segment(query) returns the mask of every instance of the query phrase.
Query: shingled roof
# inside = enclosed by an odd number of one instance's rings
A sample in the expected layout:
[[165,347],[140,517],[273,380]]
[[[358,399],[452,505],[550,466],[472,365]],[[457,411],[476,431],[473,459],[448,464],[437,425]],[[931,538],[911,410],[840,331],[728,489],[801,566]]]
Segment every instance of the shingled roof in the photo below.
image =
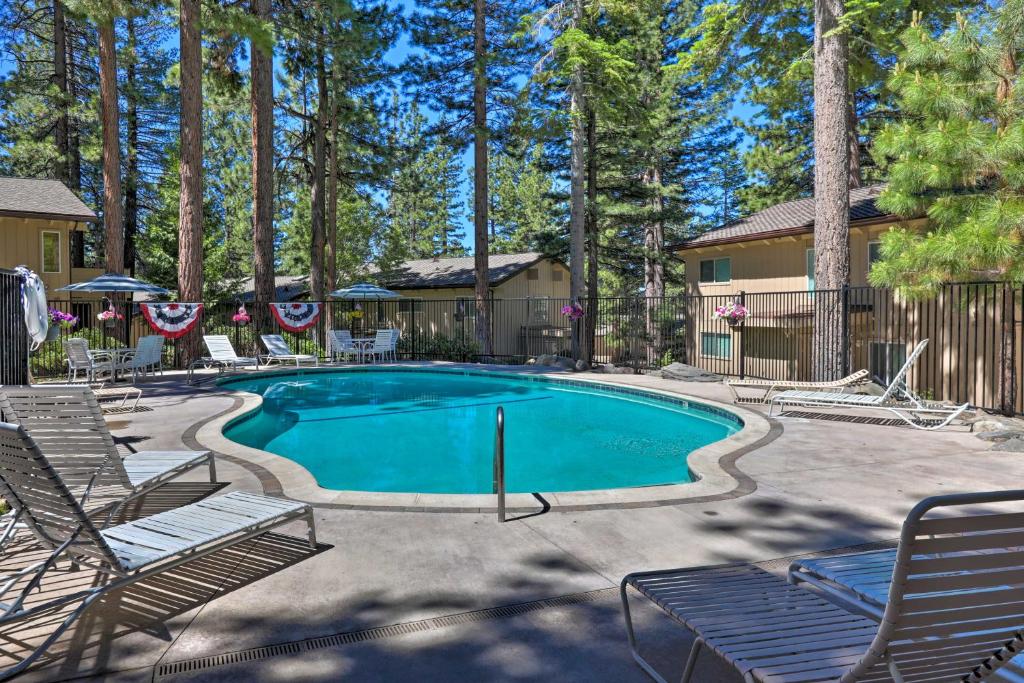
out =
[[[805,198],[775,205],[707,232],[678,244],[676,248],[689,248],[770,238],[813,231],[814,217],[814,198]],[[875,201],[884,188],[885,184],[880,184],[850,190],[850,222],[894,217],[877,207]]]
[[87,206],[68,188],[62,182],[55,180],[35,179],[8,177],[0,177],[0,216],[95,222],[97,218],[96,214]]
[[[393,270],[374,273],[373,278],[387,288],[397,290],[466,287],[473,287],[475,283],[474,264],[474,256],[467,257],[412,260],[403,263]],[[489,255],[489,286],[497,286],[524,270],[547,258],[544,254],[537,252],[526,253]]]

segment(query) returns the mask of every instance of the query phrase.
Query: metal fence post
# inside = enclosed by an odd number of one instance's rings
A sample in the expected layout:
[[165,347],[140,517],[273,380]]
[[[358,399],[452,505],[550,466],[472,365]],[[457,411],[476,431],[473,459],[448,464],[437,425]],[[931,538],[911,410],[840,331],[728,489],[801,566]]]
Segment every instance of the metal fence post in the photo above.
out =
[[410,360],[416,361],[416,342],[417,336],[416,313],[416,299],[410,299],[409,303],[411,314],[411,326],[412,330],[411,339],[411,355]]
[[850,366],[850,289],[848,284],[844,284],[841,291],[841,330],[842,338],[841,342],[842,348],[842,375],[847,376],[851,373]]
[[[741,323],[738,330],[739,342],[739,378],[742,379],[745,377],[745,364],[746,359],[745,346],[745,336],[744,325]],[[745,291],[741,290],[738,296],[739,304],[745,308],[746,306]]]

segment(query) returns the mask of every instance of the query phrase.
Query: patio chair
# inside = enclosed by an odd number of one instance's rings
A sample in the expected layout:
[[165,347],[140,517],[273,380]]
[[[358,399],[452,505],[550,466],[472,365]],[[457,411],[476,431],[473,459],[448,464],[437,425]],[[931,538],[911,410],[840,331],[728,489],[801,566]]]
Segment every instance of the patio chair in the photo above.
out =
[[952,406],[925,400],[910,389],[907,380],[907,374],[922,353],[928,342],[927,338],[917,345],[881,395],[859,394],[849,394],[837,392],[787,391],[776,394],[770,399],[769,416],[773,413],[775,406],[781,406],[780,414],[784,413],[787,406],[803,406],[833,408],[860,408],[886,411],[915,428],[925,430],[937,430],[947,426],[968,408],[969,404]]
[[204,343],[210,355],[196,359],[189,364],[187,380],[189,384],[193,383],[193,377],[194,369],[198,367],[216,367],[220,373],[226,368],[235,369],[241,367],[254,366],[258,371],[260,364],[259,357],[241,357],[237,355],[230,341],[226,335],[203,335]]
[[68,375],[67,379],[69,383],[76,381],[79,372],[83,372],[86,380],[90,382],[95,382],[101,373],[105,373],[109,376],[113,377],[113,362],[111,354],[101,351],[90,351],[87,340],[83,338],[71,338],[63,341],[63,347],[66,357],[65,363],[68,369]]
[[391,330],[392,334],[391,355],[393,361],[397,362],[398,359],[397,354],[397,347],[399,342],[401,338],[401,330],[397,328],[392,328]]
[[[134,412],[137,408],[142,395],[142,390],[134,386],[106,386],[106,382],[99,382],[88,385],[98,401],[108,400],[113,401],[121,400],[118,406],[101,405],[103,412]],[[128,400],[132,400],[131,406],[127,406]]]
[[[46,558],[7,577],[0,588],[0,599],[10,592],[17,595],[0,603],[0,624],[5,624],[70,604],[78,604],[25,659],[0,672],[0,678],[8,678],[26,669],[54,643],[94,601],[109,592],[255,537],[281,525],[298,520],[306,521],[310,548],[317,548],[312,510],[308,504],[237,491],[104,529],[97,527],[34,440],[21,426],[0,422],[0,494],[24,511],[23,520],[43,547],[51,553]],[[27,607],[26,600],[61,557],[106,575],[92,586]]]
[[350,330],[328,330],[328,341],[332,360],[336,360],[340,357],[342,360],[346,360],[350,355],[358,359],[361,355],[359,347],[354,342]]
[[665,680],[638,652],[626,591],[631,586],[696,635],[681,681],[690,679],[699,653],[707,647],[751,681],[794,682],[827,681],[850,683],[857,681],[981,681],[1012,658],[1024,644],[1024,555],[1018,547],[1024,534],[1024,513],[981,513],[976,509],[949,516],[968,506],[1024,501],[1024,490],[931,497],[917,504],[904,521],[885,605],[874,618],[855,613],[753,565],[738,564],[631,574],[622,579],[621,592],[629,642],[635,660],[655,681]]
[[154,375],[158,371],[162,373],[162,356],[164,344],[164,337],[160,335],[150,335],[139,338],[135,351],[115,365],[117,371],[130,372],[133,384],[139,375],[145,375],[152,371]]
[[266,364],[276,361],[279,362],[294,362],[297,368],[302,362],[307,362],[312,361],[315,366],[319,366],[319,359],[317,355],[309,354],[297,354],[293,353],[282,336],[274,334],[261,335],[261,339],[268,352],[267,355],[262,356],[261,360]]
[[395,337],[390,329],[377,330],[374,340],[373,345],[364,353],[370,356],[372,361],[380,357],[382,362],[389,358],[394,354],[395,344]]
[[758,379],[731,379],[724,382],[732,394],[734,403],[738,403],[743,399],[736,390],[740,388],[746,388],[764,390],[764,394],[760,397],[748,399],[762,403],[767,403],[772,395],[781,390],[786,389],[813,390],[823,391],[829,389],[842,391],[857,386],[868,383],[871,375],[867,369],[863,369],[840,379],[828,382],[794,381]]
[[[53,465],[67,486],[77,494],[80,503],[87,507],[93,498],[100,498],[104,504],[91,507],[95,510],[109,510],[108,518],[124,503],[140,496],[158,486],[199,467],[208,467],[211,483],[216,481],[215,457],[211,451],[148,450],[122,456],[115,445],[98,402],[89,387],[82,385],[43,385],[39,386],[0,386],[0,412],[5,422],[18,424],[28,430],[35,442],[46,449]],[[18,527],[23,511],[12,503],[13,511],[4,518],[5,526],[0,538],[1,549]]]

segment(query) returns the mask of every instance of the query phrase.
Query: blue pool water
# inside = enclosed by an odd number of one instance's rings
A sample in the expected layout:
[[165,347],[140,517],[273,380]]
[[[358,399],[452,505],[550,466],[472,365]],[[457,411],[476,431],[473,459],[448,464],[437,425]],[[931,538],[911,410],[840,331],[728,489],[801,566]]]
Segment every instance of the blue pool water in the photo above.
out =
[[669,400],[638,392],[620,392],[551,381],[434,370],[412,371],[371,370],[281,375],[224,382],[227,388],[263,395],[262,407],[226,425],[224,436],[239,443],[290,458],[305,467],[323,488],[343,490],[439,493],[491,493],[496,407],[505,407],[507,487],[510,492],[558,492],[690,482],[687,455],[696,449],[729,436],[743,426],[736,417],[711,407]]

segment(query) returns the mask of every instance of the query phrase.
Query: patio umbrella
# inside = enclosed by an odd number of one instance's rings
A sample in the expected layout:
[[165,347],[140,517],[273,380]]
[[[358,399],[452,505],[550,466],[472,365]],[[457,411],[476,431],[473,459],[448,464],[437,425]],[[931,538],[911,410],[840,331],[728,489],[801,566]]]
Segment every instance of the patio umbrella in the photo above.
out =
[[391,300],[403,298],[398,293],[369,283],[361,283],[350,287],[337,290],[330,293],[331,297],[348,300]]
[[71,284],[56,289],[57,291],[116,293],[142,292],[157,295],[169,295],[169,290],[125,275],[108,272],[87,281]]

